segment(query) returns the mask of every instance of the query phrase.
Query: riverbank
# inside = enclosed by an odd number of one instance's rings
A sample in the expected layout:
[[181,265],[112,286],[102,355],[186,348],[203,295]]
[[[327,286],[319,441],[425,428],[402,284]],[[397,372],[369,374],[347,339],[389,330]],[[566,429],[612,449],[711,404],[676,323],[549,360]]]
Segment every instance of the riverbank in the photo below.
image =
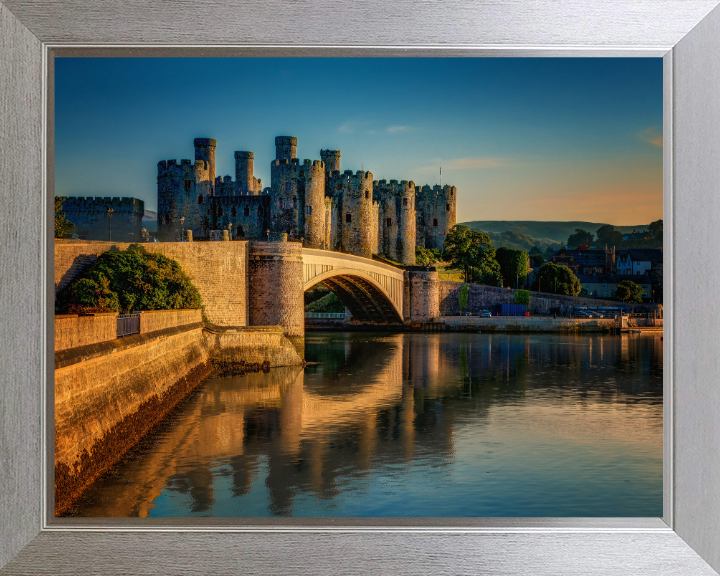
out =
[[[400,325],[387,325],[364,323],[347,323],[341,319],[306,319],[306,331],[342,331],[435,332],[502,332],[525,333],[609,333],[618,328],[617,320],[613,319],[593,319],[539,316],[521,317],[495,317],[488,318],[473,316],[443,316],[431,322],[415,323]],[[641,319],[629,318],[623,324],[622,331],[635,330],[663,332],[663,319]]]

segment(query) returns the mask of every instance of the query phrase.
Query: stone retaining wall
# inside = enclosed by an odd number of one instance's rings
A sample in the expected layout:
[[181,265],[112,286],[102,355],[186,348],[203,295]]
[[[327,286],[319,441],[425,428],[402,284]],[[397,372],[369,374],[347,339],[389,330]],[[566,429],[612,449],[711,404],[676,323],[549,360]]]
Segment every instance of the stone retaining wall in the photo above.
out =
[[[607,306],[616,307],[624,304],[617,301],[534,292],[531,292],[531,300],[529,308],[532,314],[545,313],[551,313],[556,310],[562,313],[568,312],[575,307],[592,307]],[[465,311],[476,314],[484,310],[491,310],[496,304],[513,303],[516,290],[477,284],[469,284],[468,303]],[[440,313],[445,316],[455,316],[460,314],[459,297],[460,289],[463,283],[449,280],[439,280],[439,287]],[[634,304],[635,312],[652,312],[656,310],[662,315],[662,305],[650,304]]]
[[168,328],[198,323],[202,322],[202,312],[198,309],[178,309],[176,310],[167,310],[145,311],[140,312],[140,333],[148,333]]
[[96,313],[98,314],[80,316],[71,314],[55,316],[55,351],[63,350],[112,340],[117,337],[117,313]]
[[587,319],[532,317],[494,317],[490,318],[468,317],[443,317],[435,321],[439,324],[444,324],[447,330],[493,332],[609,332],[616,324],[614,319]]

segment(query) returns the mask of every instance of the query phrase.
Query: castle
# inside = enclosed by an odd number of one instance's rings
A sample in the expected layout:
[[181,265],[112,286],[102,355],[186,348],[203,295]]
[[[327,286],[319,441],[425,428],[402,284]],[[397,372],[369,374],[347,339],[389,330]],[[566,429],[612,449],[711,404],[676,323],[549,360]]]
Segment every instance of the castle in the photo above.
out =
[[68,220],[74,224],[72,234],[84,238],[98,240],[141,241],[142,222],[144,211],[144,201],[131,197],[68,197],[63,201],[62,208]]
[[183,230],[190,230],[194,236],[207,237],[212,229],[229,229],[232,237],[264,239],[287,233],[289,240],[302,241],[305,247],[341,251],[370,258],[374,254],[380,254],[391,260],[407,265],[415,265],[415,244],[430,248],[442,248],[446,235],[456,222],[456,188],[452,186],[417,186],[411,181],[384,180],[374,181],[371,172],[340,171],[340,150],[320,150],[321,160],[300,160],[296,157],[297,137],[280,136],[275,138],[276,157],[271,164],[271,186],[265,188],[253,174],[254,153],[246,151],[235,151],[235,178],[215,176],[215,139],[199,138],[194,139],[195,160],[167,160],[158,163],[158,233],[168,239],[181,236]]

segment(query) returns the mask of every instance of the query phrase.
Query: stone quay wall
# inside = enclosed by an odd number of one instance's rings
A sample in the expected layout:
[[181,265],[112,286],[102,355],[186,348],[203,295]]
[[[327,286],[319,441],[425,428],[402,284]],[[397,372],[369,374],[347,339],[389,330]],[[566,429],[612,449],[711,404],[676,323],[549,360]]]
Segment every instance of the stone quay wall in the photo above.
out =
[[[248,243],[244,241],[227,242],[175,242],[143,243],[142,246],[149,252],[162,254],[179,262],[183,270],[200,292],[203,301],[205,318],[208,322],[224,325],[243,326],[248,325],[247,275],[248,271]],[[124,250],[130,243],[55,239],[55,265],[54,269],[56,294],[78,276],[85,267],[96,260],[99,255],[113,248]]]
[[202,335],[202,324],[184,328],[173,328],[153,333],[155,337],[139,334],[104,343],[56,352],[55,390],[55,514],[64,512],[91,482],[115,463],[140,440],[143,435],[210,373],[209,349]]
[[175,326],[169,325],[199,318],[199,311],[162,311],[150,314],[154,323],[151,327],[169,326],[146,333],[55,351],[55,465],[56,513],[63,513],[91,482],[118,461],[159,421],[212,372],[212,360],[227,360],[249,364],[268,363],[270,367],[303,365],[295,345],[285,337],[282,328],[276,326],[227,328],[197,322]]
[[211,352],[211,358],[224,361],[234,361],[241,360],[247,364],[261,364],[267,361],[271,367],[292,366],[302,365],[302,361],[295,346],[285,335],[281,326],[248,327],[226,327],[210,325],[205,325],[204,336]]
[[616,325],[615,319],[588,319],[537,317],[491,317],[493,318],[449,316],[437,319],[436,323],[444,324],[446,330],[482,332],[599,332],[610,332]]
[[[603,300],[591,298],[576,297],[546,293],[531,292],[531,301],[528,309],[533,314],[550,314],[555,311],[561,314],[569,313],[574,307],[594,307],[603,306],[616,307],[624,304],[614,300]],[[477,284],[469,284],[467,312],[477,314],[483,310],[488,310],[492,311],[492,307],[498,304],[513,303],[516,290]],[[459,295],[462,282],[439,280],[439,301],[440,313],[444,316],[453,316],[460,315]],[[635,312],[662,313],[662,306],[654,304],[634,304]]]

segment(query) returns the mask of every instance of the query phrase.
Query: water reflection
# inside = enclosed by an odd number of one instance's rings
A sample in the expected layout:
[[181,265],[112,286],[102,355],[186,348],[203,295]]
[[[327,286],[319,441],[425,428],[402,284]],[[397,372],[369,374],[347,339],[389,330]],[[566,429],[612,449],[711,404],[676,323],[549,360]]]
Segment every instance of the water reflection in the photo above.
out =
[[154,444],[92,487],[79,511],[82,516],[207,516],[230,517],[295,516],[656,516],[662,515],[662,340],[652,336],[576,336],[540,335],[310,333],[305,340],[309,366],[229,378],[211,377],[183,408],[172,425],[156,436]]

